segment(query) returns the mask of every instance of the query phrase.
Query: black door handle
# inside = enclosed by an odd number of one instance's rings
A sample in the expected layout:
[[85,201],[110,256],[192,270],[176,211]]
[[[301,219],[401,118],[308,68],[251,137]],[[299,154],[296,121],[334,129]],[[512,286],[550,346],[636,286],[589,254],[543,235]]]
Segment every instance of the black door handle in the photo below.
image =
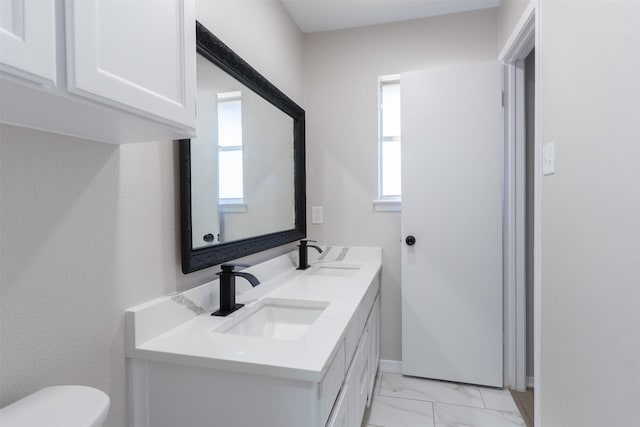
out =
[[407,245],[411,246],[415,244],[416,242],[416,240],[414,236],[410,235],[406,237],[405,241]]

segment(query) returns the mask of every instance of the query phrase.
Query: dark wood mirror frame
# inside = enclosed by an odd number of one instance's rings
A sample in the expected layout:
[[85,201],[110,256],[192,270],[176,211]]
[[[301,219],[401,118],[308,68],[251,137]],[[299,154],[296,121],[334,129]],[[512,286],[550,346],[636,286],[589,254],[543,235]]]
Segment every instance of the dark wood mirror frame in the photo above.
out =
[[267,234],[241,239],[203,248],[193,249],[191,213],[192,206],[191,179],[191,156],[189,139],[180,140],[180,184],[182,267],[183,274],[189,273],[289,243],[306,237],[306,186],[305,163],[305,111],[278,89],[221,41],[199,22],[196,22],[196,36],[197,52],[289,116],[293,118],[294,159],[294,193],[295,219],[294,228]]

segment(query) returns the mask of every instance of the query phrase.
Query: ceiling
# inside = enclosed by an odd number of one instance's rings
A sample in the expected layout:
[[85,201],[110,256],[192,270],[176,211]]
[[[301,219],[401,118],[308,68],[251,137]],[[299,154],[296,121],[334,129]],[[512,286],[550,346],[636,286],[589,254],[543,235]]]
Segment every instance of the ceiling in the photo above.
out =
[[300,29],[305,33],[335,30],[408,20],[499,6],[500,0],[281,0]]

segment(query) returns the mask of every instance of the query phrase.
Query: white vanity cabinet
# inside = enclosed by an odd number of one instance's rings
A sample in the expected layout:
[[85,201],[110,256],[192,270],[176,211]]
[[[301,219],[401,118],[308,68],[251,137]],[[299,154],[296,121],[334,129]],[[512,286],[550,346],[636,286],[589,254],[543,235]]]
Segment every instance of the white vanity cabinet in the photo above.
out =
[[37,0],[0,1],[0,115],[0,122],[111,143],[120,143],[193,137],[195,129],[195,12],[193,0],[168,0],[160,2],[96,0]]
[[[287,369],[281,370],[273,365],[268,375],[252,373],[264,368],[245,366],[243,372],[205,367],[208,361],[202,360],[202,368],[192,361],[189,366],[175,363],[181,359],[175,355],[167,356],[167,362],[137,358],[128,359],[133,405],[131,425],[135,427],[201,427],[207,425],[218,425],[226,427],[360,427],[366,406],[372,397],[372,387],[378,366],[379,318],[379,298],[380,276],[378,272],[366,290],[339,342],[321,379],[317,381],[293,379]],[[295,357],[304,358],[306,354],[302,352]],[[190,334],[185,342],[194,340]]]

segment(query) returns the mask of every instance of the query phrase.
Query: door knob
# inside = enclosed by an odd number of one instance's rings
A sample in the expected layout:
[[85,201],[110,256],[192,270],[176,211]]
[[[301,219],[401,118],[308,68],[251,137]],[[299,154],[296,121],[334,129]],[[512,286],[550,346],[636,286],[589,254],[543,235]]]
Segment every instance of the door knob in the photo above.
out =
[[405,241],[407,245],[411,246],[415,244],[416,242],[416,240],[414,236],[410,235],[406,237]]

